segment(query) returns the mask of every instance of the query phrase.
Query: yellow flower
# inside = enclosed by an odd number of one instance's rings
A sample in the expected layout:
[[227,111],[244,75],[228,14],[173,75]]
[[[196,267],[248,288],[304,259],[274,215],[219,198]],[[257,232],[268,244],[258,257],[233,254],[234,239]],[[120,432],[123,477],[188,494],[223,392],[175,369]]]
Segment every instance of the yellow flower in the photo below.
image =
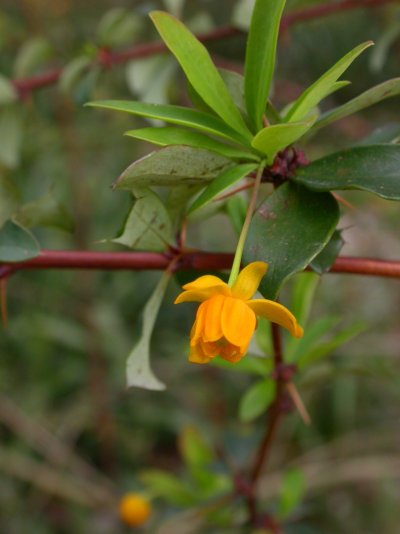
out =
[[141,525],[146,522],[150,515],[151,511],[151,507],[149,501],[139,494],[135,493],[129,493],[123,496],[119,504],[119,516],[124,523],[132,527],[136,527]]
[[232,363],[237,362],[244,356],[257,325],[256,315],[285,327],[295,337],[302,337],[304,331],[291,312],[281,304],[267,299],[255,299],[251,300],[268,268],[267,264],[263,262],[253,262],[245,267],[239,274],[232,288],[218,277],[211,275],[202,276],[194,281],[183,286],[184,291],[175,300],[176,304],[184,302],[201,302],[196,317],[190,336],[190,348],[189,361],[196,363],[207,363],[217,355]]

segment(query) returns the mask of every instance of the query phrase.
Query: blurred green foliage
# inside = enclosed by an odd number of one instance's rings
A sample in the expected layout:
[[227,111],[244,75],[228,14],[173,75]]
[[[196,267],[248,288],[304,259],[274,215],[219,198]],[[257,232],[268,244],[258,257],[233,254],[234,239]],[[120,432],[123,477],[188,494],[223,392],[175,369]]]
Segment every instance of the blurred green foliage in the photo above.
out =
[[[222,444],[235,464],[242,465],[261,437],[257,424],[238,422],[238,401],[255,378],[217,367],[201,368],[186,363],[187,335],[193,318],[186,308],[172,306],[178,285],[169,287],[152,342],[155,370],[169,388],[164,393],[125,388],[125,359],[140,331],[140,312],[159,278],[160,273],[41,271],[13,275],[7,286],[9,325],[1,331],[0,400],[0,531],[12,534],[31,534],[126,532],[116,516],[112,500],[127,491],[149,489],[149,474],[153,469],[177,476],[194,497],[227,491],[227,462],[207,453]],[[146,15],[150,9],[167,7],[162,1],[83,1],[3,0],[0,10],[0,73],[7,78],[37,74],[55,66],[68,65],[58,87],[44,88],[0,110],[0,139],[1,195],[3,179],[19,188],[21,205],[27,206],[50,194],[66,215],[35,224],[34,233],[43,248],[118,249],[116,245],[98,243],[101,239],[116,237],[132,202],[125,191],[111,191],[109,186],[133,160],[147,152],[149,147],[120,136],[123,131],[148,125],[144,120],[81,107],[84,102],[96,98],[146,98],[156,90],[159,99],[175,103],[187,102],[181,76],[168,56],[160,56],[147,86],[138,88],[135,78],[151,67],[140,61],[107,69],[87,68],[99,45],[122,47],[157,38]],[[322,278],[310,316],[310,324],[327,317],[339,318],[338,330],[362,320],[369,328],[316,366],[308,368],[297,383],[314,423],[306,428],[296,413],[288,417],[273,450],[269,476],[260,484],[266,510],[284,515],[288,534],[395,532],[400,521],[399,498],[398,428],[399,407],[398,313],[400,298],[398,281],[329,275]],[[282,106],[348,50],[366,39],[382,40],[400,15],[397,5],[377,10],[358,10],[295,25],[280,40],[275,93]],[[399,259],[398,206],[367,195],[349,192],[342,195],[356,208],[345,212],[341,225],[347,254]],[[400,122],[398,100],[394,99],[343,121],[315,137],[306,148],[312,158],[356,142],[383,124]],[[399,41],[394,40],[380,59],[380,69],[372,68],[366,54],[349,71],[350,86],[329,97],[329,104],[340,104],[374,84],[399,74]],[[194,31],[228,24],[238,2],[193,0],[186,2],[170,2]],[[218,212],[210,222],[195,225],[189,232],[189,246],[221,251],[234,249],[235,236]],[[240,503],[198,524],[198,532],[231,532],[226,519],[239,523],[244,511]],[[239,65],[243,64],[245,37],[240,35],[208,46],[216,56]],[[154,532],[180,510],[179,501],[168,507],[162,499],[154,501],[155,514],[146,532]],[[119,17],[114,8],[125,8],[130,14],[129,22]],[[43,427],[55,434],[58,443],[52,448]],[[319,2],[292,1],[289,9]],[[110,27],[124,21],[110,38],[106,16]],[[198,519],[183,517],[179,524],[195,524]],[[295,471],[304,470],[305,490]],[[190,468],[183,476],[182,454]],[[202,476],[212,464],[212,479]],[[8,113],[17,116],[10,129]],[[180,532],[174,524],[163,532]],[[288,301],[292,290],[289,286],[283,298]],[[73,449],[74,461],[65,454]],[[295,507],[304,491],[304,500]]]

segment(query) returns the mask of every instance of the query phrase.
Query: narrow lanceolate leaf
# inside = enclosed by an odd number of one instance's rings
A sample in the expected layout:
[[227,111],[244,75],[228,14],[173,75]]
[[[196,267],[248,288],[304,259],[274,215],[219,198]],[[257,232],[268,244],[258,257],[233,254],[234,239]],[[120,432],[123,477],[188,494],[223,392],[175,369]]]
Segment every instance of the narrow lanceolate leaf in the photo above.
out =
[[158,196],[152,190],[145,188],[137,188],[133,190],[136,199],[134,205],[126,221],[122,234],[113,241],[124,245],[136,250],[157,251],[161,251],[165,250],[172,237],[172,224],[168,212]]
[[281,286],[291,275],[304,269],[323,248],[329,240],[335,228],[339,218],[339,211],[337,203],[329,193],[315,193],[295,184],[287,183],[278,188],[260,207],[253,218],[250,228],[244,252],[244,259],[246,264],[255,261],[266,261],[270,266],[260,286],[260,290],[264,297],[274,299],[277,295]]
[[338,152],[318,160],[303,168],[298,170],[294,180],[310,189],[317,191],[323,191],[347,189],[357,189],[369,191],[383,198],[391,200],[400,200],[400,145],[371,145],[364,147],[357,147]]
[[339,78],[357,57],[367,48],[374,44],[371,40],[356,47],[342,58],[338,62],[307,89],[301,95],[290,109],[285,118],[286,121],[291,122],[298,121],[302,119],[329,93],[331,88]]
[[138,116],[161,120],[172,124],[176,124],[195,129],[230,140],[250,145],[250,142],[244,137],[226,124],[220,119],[205,112],[180,106],[129,101],[106,100],[104,101],[90,102],[86,106],[96,107],[129,113]]
[[155,377],[150,366],[150,342],[156,319],[169,281],[171,277],[171,272],[165,271],[152,294],[144,309],[141,335],[139,340],[132,350],[127,361],[127,383],[128,387],[134,386],[152,390],[161,390],[165,389],[165,385]]
[[0,230],[0,262],[18,262],[27,260],[37,256],[39,253],[39,246],[34,236],[27,230],[18,224],[12,221],[7,221]]
[[153,11],[150,15],[160,35],[168,47],[175,56],[193,87],[201,97],[226,123],[249,139],[251,136],[222,79],[209,54],[206,49],[186,27],[182,22],[167,13],[160,11]]
[[256,0],[254,8],[249,32],[246,55],[245,66],[245,100],[248,114],[253,130],[258,131],[262,126],[262,120],[269,94],[274,70],[276,50],[280,21],[285,4],[285,0]]
[[393,78],[395,79],[388,80],[376,86],[371,88],[344,104],[325,113],[318,119],[310,133],[314,133],[320,129],[334,122],[375,104],[383,100],[400,94],[400,78]]
[[135,130],[131,130],[125,133],[125,135],[161,146],[178,145],[183,145],[210,150],[229,158],[234,159],[259,161],[260,158],[256,155],[238,148],[223,143],[200,133],[175,127],[161,127],[159,128],[144,128]]
[[267,156],[267,163],[271,165],[277,152],[278,152],[296,141],[300,138],[311,128],[317,117],[314,115],[304,121],[280,124],[269,126],[261,130],[254,138],[252,142],[252,146]]
[[221,193],[246,176],[257,168],[257,164],[241,164],[228,169],[213,180],[200,195],[189,208],[188,213],[191,213],[205,205]]
[[116,188],[129,189],[139,186],[147,186],[156,185],[167,186],[205,184],[233,165],[232,161],[222,156],[207,150],[178,145],[163,148],[136,161],[128,167],[118,179],[115,185]]

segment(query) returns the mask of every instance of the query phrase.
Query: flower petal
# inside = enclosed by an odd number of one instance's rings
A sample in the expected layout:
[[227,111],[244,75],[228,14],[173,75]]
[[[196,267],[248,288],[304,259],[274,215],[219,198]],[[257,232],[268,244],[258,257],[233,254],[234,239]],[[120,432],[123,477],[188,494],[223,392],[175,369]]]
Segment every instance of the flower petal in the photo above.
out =
[[221,315],[225,300],[228,298],[223,295],[215,295],[201,305],[205,307],[205,312],[204,325],[202,339],[205,342],[211,342],[219,340],[223,335],[221,324]]
[[218,286],[226,288],[229,290],[229,286],[222,280],[216,276],[212,275],[205,275],[200,277],[193,281],[183,285],[183,290],[201,290],[211,288]]
[[232,288],[232,296],[244,300],[249,300],[254,294],[256,292],[259,285],[268,268],[268,264],[264,262],[258,261],[249,264],[240,272],[237,279]]
[[208,363],[211,359],[210,357],[203,353],[202,349],[201,349],[200,345],[197,345],[193,347],[190,347],[189,358],[188,358],[190,362],[194,363],[203,364]]
[[206,304],[202,303],[199,307],[196,314],[196,318],[191,330],[190,337],[190,345],[193,346],[197,344],[201,340],[204,327],[204,323],[205,315]]
[[246,302],[246,304],[254,311],[256,315],[260,316],[272,322],[276,323],[290,331],[293,336],[299,338],[303,336],[303,330],[292,313],[284,306],[276,302],[265,299],[257,299]]
[[223,335],[229,343],[238,347],[248,344],[253,334],[256,327],[256,316],[252,309],[249,308],[245,302],[237,298],[225,297],[224,304],[222,311],[221,322]]
[[175,299],[174,304],[178,304],[184,302],[203,302],[208,299],[214,295],[219,294],[224,294],[225,290],[222,286],[218,285],[219,286],[213,286],[206,288],[200,289],[186,290],[179,294],[177,298]]
[[243,347],[239,347],[231,344],[228,344],[221,349],[220,350],[220,357],[227,361],[231,363],[237,363],[244,356],[247,351],[247,344]]

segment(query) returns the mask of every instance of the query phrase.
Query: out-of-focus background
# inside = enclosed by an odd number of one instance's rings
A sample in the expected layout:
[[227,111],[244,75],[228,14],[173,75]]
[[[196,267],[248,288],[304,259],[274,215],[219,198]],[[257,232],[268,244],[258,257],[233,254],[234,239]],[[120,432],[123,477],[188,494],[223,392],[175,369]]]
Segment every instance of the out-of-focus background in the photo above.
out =
[[[171,305],[179,287],[171,284],[158,320],[152,346],[154,370],[169,387],[164,393],[125,388],[125,359],[137,337],[141,311],[160,273],[57,271],[25,271],[12,276],[7,286],[9,325],[0,331],[0,531],[6,534],[121,533],[130,530],[120,524],[112,506],[98,504],[104,497],[142,488],[138,474],[143,468],[161,468],[180,474],[179,435],[189,424],[201,430],[210,442],[221,442],[240,465],[259,438],[260,421],[244,425],[237,420],[237,404],[250,379],[231,371],[193,366],[186,362],[187,338],[194,311]],[[154,8],[175,11],[193,31],[204,32],[245,17],[246,3],[231,0],[143,1],[3,0],[0,5],[0,73],[7,78],[27,78],[53,68],[65,67],[59,83],[27,93],[24,99],[0,108],[0,178],[17,185],[25,203],[51,197],[55,207],[44,225],[32,230],[44,249],[123,250],[102,240],[116,236],[132,204],[128,193],[109,189],[113,181],[133,160],[149,151],[149,146],[122,136],[123,131],[146,124],[141,118],[82,107],[85,102],[96,99],[138,99],[188,104],[181,73],[170,55],[164,54],[107,68],[88,67],[100,47],[124,50],[138,43],[159,40],[146,14]],[[399,281],[359,276],[325,275],[320,283],[311,317],[337,317],[341,327],[359,322],[365,325],[360,334],[313,368],[298,384],[314,423],[306,428],[295,413],[286,419],[273,452],[271,480],[286,464],[304,467],[309,489],[287,525],[287,532],[298,534],[395,533],[400,523],[399,401],[400,291]],[[374,9],[359,9],[291,25],[280,40],[274,101],[281,108],[354,45],[372,38],[378,45],[358,59],[345,76],[353,83],[324,102],[324,108],[336,106],[383,80],[400,75],[400,8],[394,4]],[[343,208],[344,254],[400,259],[399,205],[359,192],[342,195],[354,208]],[[304,149],[313,158],[356,143],[384,124],[400,125],[399,98],[393,98],[320,132]],[[197,222],[189,231],[189,244],[209,250],[232,251],[236,238],[223,214],[217,213],[208,223]],[[219,65],[240,70],[244,60],[245,34],[207,44]],[[175,510],[156,500],[153,523],[142,531],[151,532]],[[106,26],[114,8],[125,9],[124,24],[114,31]],[[288,1],[287,11],[322,2]],[[209,526],[203,532],[226,532],[223,528]]]

